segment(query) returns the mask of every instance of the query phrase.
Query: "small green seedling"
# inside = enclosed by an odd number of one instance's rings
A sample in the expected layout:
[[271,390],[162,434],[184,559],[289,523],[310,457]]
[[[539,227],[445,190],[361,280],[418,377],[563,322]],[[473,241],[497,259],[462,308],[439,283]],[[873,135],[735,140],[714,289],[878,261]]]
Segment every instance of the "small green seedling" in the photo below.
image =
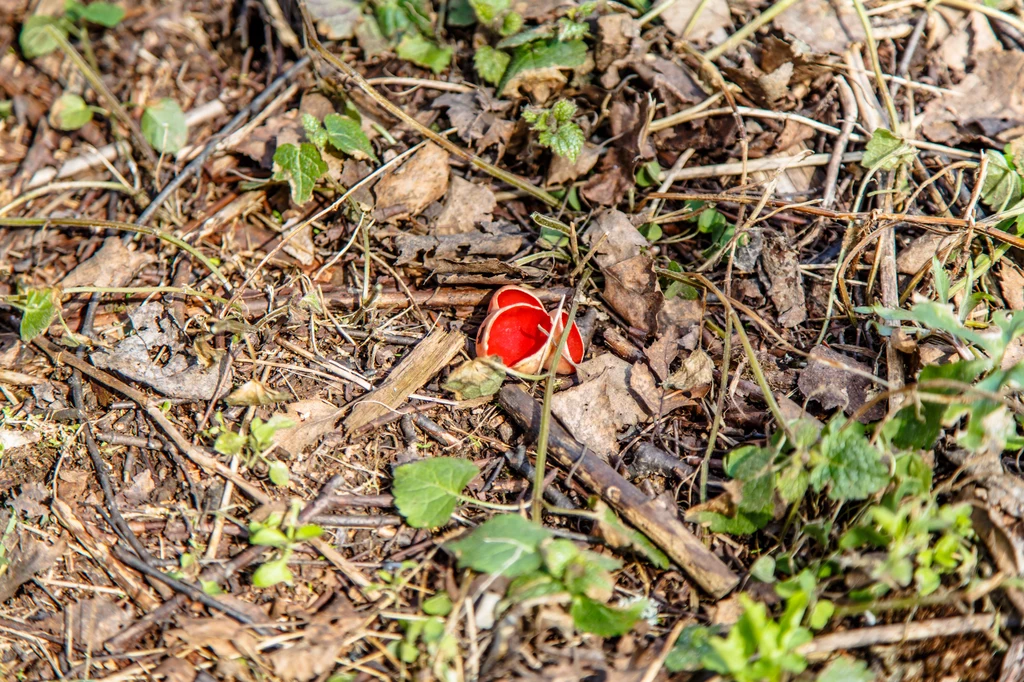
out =
[[523,120],[531,124],[531,130],[538,132],[538,141],[541,146],[551,149],[556,155],[564,157],[573,164],[584,146],[585,139],[582,129],[571,120],[577,112],[576,103],[564,98],[548,109],[525,109],[522,114]]
[[303,542],[320,537],[323,533],[322,527],[312,524],[298,525],[299,502],[294,500],[288,514],[273,513],[262,523],[253,522],[249,526],[249,542],[253,545],[272,547],[276,550],[274,558],[260,565],[255,571],[252,578],[255,587],[271,587],[282,582],[291,585],[294,577],[287,564],[296,547]]
[[226,456],[233,456],[245,453],[245,466],[252,467],[259,461],[268,467],[268,476],[274,484],[283,486],[289,483],[289,470],[283,462],[269,459],[265,454],[273,444],[274,435],[280,430],[295,427],[295,422],[283,415],[275,415],[266,421],[256,416],[250,421],[248,435],[234,431],[225,423],[222,413],[216,412],[215,419],[218,424],[208,431],[208,435],[217,437],[214,443],[215,451]]
[[93,2],[85,4],[72,0],[68,0],[65,5],[64,14],[57,16],[35,15],[26,19],[19,36],[19,42],[22,52],[27,59],[33,59],[50,53],[60,48],[60,38],[73,34],[79,37],[85,37],[88,25],[95,25],[113,29],[121,22],[125,15],[124,9],[115,4],[107,2]]
[[322,156],[328,153],[328,146],[344,154],[357,159],[377,160],[372,146],[356,118],[334,114],[325,115],[323,123],[309,114],[304,114],[302,120],[308,141],[300,144],[281,144],[274,153],[274,180],[287,181],[290,187],[292,199],[296,204],[303,204],[311,200],[316,183],[327,173],[328,167]]

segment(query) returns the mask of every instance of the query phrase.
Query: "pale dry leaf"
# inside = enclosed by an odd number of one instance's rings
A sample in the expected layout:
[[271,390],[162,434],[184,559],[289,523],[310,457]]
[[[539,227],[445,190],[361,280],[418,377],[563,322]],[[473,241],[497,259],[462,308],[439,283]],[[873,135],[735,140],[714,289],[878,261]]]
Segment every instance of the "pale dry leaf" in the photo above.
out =
[[[726,0],[711,0],[706,2],[691,32],[685,36],[688,40],[699,42],[709,41],[715,43],[722,42],[727,35],[727,31],[731,26],[730,10]],[[663,0],[659,5],[669,1],[672,5],[666,9],[661,17],[667,28],[677,37],[682,37],[685,29],[698,7],[702,4],[702,0]]]
[[1010,309],[1017,311],[1024,310],[1024,274],[1016,267],[1003,263],[998,270],[998,277],[1003,298]]
[[[294,258],[303,266],[312,266],[316,260],[316,248],[313,242],[313,228],[311,224],[306,224],[289,237],[288,241],[283,244],[282,249],[283,251]],[[284,229],[287,233],[293,225],[291,225],[286,225]],[[340,163],[338,167],[339,173],[341,168]]]
[[355,612],[348,600],[338,595],[328,608],[312,617],[308,625],[302,631],[302,637],[290,646],[278,650],[268,655],[276,673],[283,680],[299,682],[306,682],[325,673],[334,667],[336,658],[341,654],[348,634],[360,626],[364,618]]
[[0,575],[0,603],[4,603],[13,596],[21,585],[30,580],[37,574],[49,569],[61,556],[66,548],[66,544],[62,540],[51,545],[29,535],[22,535],[18,545],[10,557],[4,573]]
[[775,26],[809,46],[812,51],[822,53],[842,54],[852,42],[864,42],[864,32],[855,10],[852,0],[801,0],[774,19]]
[[552,412],[575,438],[603,457],[607,457],[618,452],[617,434],[622,429],[647,419],[647,414],[634,398],[630,390],[629,377],[632,368],[630,364],[610,354],[605,354],[580,364],[577,369],[581,384],[554,395],[552,402]]
[[769,286],[768,294],[776,308],[778,323],[785,327],[795,327],[807,319],[807,313],[803,283],[799,268],[799,259],[789,240],[782,235],[766,235],[761,259],[764,275],[765,284]]
[[648,246],[648,242],[632,223],[626,214],[618,210],[610,209],[599,214],[591,223],[582,236],[582,241],[596,251],[594,259],[602,269],[610,267],[630,258],[640,255],[642,250]]
[[0,428],[0,451],[9,456],[13,450],[39,442],[42,438],[42,434],[37,430],[29,430],[5,428]]
[[[876,384],[866,377],[843,369],[842,366],[851,367],[871,375],[871,367],[823,346],[817,346],[811,350],[807,365],[801,372],[798,381],[798,387],[803,395],[810,400],[816,401],[825,409],[841,408],[849,416],[878,394],[879,390]],[[885,413],[884,403],[878,403],[860,417],[860,421],[867,423],[881,418]]]
[[609,306],[633,327],[646,334],[656,333],[658,316],[664,302],[658,279],[653,269],[653,260],[648,254],[641,254],[622,261],[610,267],[602,268],[605,278],[604,297]]
[[138,271],[148,264],[155,262],[156,258],[152,253],[129,249],[119,237],[110,237],[105,239],[102,247],[88,259],[80,263],[60,281],[63,289],[81,286],[112,287],[123,287],[130,283]]
[[657,340],[648,347],[645,352],[651,367],[658,379],[663,382],[669,377],[671,364],[679,354],[679,329],[674,325],[662,325],[663,331],[658,336]]
[[550,164],[546,181],[547,186],[554,186],[572,182],[590,172],[596,164],[603,150],[600,146],[587,141],[574,162],[565,157],[560,155],[553,155]]
[[286,401],[292,396],[289,392],[273,389],[256,380],[251,379],[233,390],[224,400],[230,405],[237,406],[266,406]]
[[197,669],[186,660],[173,656],[169,656],[162,661],[156,668],[151,671],[152,676],[157,679],[162,679],[163,682],[194,682],[198,674]]
[[440,212],[433,226],[432,233],[438,235],[448,235],[473,232],[479,224],[491,219],[497,203],[494,193],[487,185],[454,176]]
[[712,384],[714,377],[713,373],[714,365],[713,360],[704,350],[697,348],[691,352],[687,358],[682,362],[682,366],[665,380],[665,387],[668,388],[688,391]]
[[974,68],[951,92],[942,94],[929,101],[924,107],[922,131],[931,141],[954,144],[960,140],[960,130],[976,129],[985,135],[998,139],[1002,132],[1015,130],[1024,124],[1024,53],[1017,51],[989,50],[976,55]]
[[294,455],[302,453],[306,448],[314,446],[324,436],[334,430],[342,411],[335,405],[316,399],[294,402],[286,407],[285,416],[295,423],[294,427],[280,430],[275,435],[275,441],[278,447]]
[[[115,635],[134,620],[133,614],[128,610],[120,607],[108,597],[102,596],[90,599],[86,599],[67,605],[65,613],[55,614],[48,619],[55,632],[63,633],[90,650],[98,650],[104,642]],[[70,624],[72,633],[65,633],[65,623]]]
[[448,188],[450,171],[448,153],[436,144],[429,142],[396,170],[386,174],[375,186],[376,204],[375,215],[378,219],[393,222],[417,215],[433,202],[443,197]]
[[928,232],[916,238],[905,248],[901,250],[896,262],[898,272],[902,274],[915,274],[927,266],[936,255],[945,250],[959,239],[959,235],[945,235]]

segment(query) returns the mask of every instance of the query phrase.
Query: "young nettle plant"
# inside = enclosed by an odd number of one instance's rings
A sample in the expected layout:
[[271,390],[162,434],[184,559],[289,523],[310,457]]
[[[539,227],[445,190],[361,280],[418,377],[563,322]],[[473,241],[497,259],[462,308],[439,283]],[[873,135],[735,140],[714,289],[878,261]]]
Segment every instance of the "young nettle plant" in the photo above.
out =
[[215,415],[217,425],[209,430],[209,435],[217,437],[214,443],[214,451],[229,457],[245,453],[245,467],[251,467],[260,461],[267,467],[270,480],[276,485],[287,486],[290,477],[287,465],[280,461],[268,459],[266,453],[273,444],[274,435],[280,430],[295,427],[295,422],[283,415],[275,415],[266,421],[254,416],[249,425],[247,434],[234,431],[226,424],[222,413],[218,411]]
[[431,69],[435,74],[441,73],[450,64],[453,54],[452,48],[440,44],[432,37],[437,34],[431,19],[433,15],[430,4],[425,0],[373,0],[372,5],[374,12],[373,17],[380,34],[392,44],[398,57],[422,67]]
[[411,617],[403,622],[404,638],[400,641],[389,643],[388,650],[405,664],[412,664],[423,658],[431,662],[429,666],[438,680],[455,680],[460,679],[454,666],[455,659],[459,656],[459,643],[454,633],[446,632],[446,617],[452,612],[453,605],[448,595],[443,592],[424,600],[421,607],[426,617]]
[[[602,636],[618,636],[630,630],[648,606],[645,599],[620,607],[611,604],[615,582],[611,572],[621,567],[620,561],[578,547],[568,540],[556,539],[550,531],[516,514],[497,514],[458,540],[445,545],[458,558],[459,566],[483,573],[513,578],[508,590],[505,606],[538,597],[549,597],[554,601],[569,601],[572,618],[578,629]],[[479,468],[468,460],[440,457],[406,464],[396,468],[392,490],[396,506],[410,526],[425,528],[437,527],[446,523],[459,502],[492,507],[463,494],[463,489],[479,472]],[[594,513],[622,532],[628,531],[620,522],[613,524],[603,509]],[[640,541],[631,537],[641,552],[649,556],[661,555],[656,549],[648,554]]]
[[312,524],[299,525],[297,520],[300,504],[297,500],[292,502],[287,514],[272,512],[265,521],[249,523],[249,542],[253,545],[271,547],[276,550],[274,558],[262,564],[254,571],[252,579],[254,587],[271,587],[282,582],[289,585],[293,584],[294,577],[287,564],[296,547],[303,542],[320,537],[323,533],[322,527]]
[[582,129],[572,120],[578,110],[573,100],[561,99],[548,109],[527,108],[522,113],[523,120],[531,124],[531,130],[538,133],[538,143],[542,146],[548,148],[557,155],[564,157],[571,163],[575,162],[584,145],[585,139]]
[[275,150],[273,180],[288,182],[293,202],[300,204],[310,201],[317,181],[327,173],[328,167],[322,155],[329,153],[328,146],[344,154],[360,160],[377,160],[372,146],[353,110],[353,116],[345,116],[338,114],[327,114],[322,122],[309,114],[303,114],[302,121],[308,142],[297,144],[284,143]]

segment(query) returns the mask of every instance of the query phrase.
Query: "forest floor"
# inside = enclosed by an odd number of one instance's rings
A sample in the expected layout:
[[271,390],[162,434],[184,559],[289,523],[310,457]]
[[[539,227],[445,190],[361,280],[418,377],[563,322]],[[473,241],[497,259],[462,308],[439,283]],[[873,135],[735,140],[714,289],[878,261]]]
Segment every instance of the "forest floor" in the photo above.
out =
[[495,0],[0,1],[0,679],[129,681],[576,680],[1024,680],[1024,484],[1019,456],[1024,449],[1024,10],[1013,0],[689,0],[598,2]]

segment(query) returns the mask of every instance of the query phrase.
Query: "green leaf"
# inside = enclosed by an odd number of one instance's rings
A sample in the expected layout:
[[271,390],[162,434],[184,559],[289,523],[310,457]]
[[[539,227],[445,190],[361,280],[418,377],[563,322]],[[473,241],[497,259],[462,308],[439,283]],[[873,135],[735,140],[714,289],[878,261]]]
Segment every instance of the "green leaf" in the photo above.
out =
[[290,185],[292,200],[297,204],[304,204],[311,200],[314,186],[319,179],[327,172],[328,168],[315,145],[308,143],[303,143],[299,146],[292,144],[285,144],[278,147],[273,158],[275,169],[274,180],[286,180]]
[[60,44],[52,32],[55,31],[66,38],[68,33],[67,25],[57,17],[34,15],[26,20],[19,35],[19,43],[23,54],[26,59],[33,59],[50,53],[59,48]]
[[19,332],[22,342],[27,344],[46,331],[56,316],[59,309],[59,301],[53,289],[32,289],[24,293],[25,301],[22,313]]
[[507,37],[515,34],[522,30],[525,21],[522,15],[516,12],[508,12],[503,18],[502,23],[499,29],[499,33],[503,36]]
[[491,518],[467,536],[445,545],[458,556],[460,567],[469,567],[478,572],[503,575],[512,578],[536,571],[541,566],[542,560],[539,548],[540,542],[552,536],[549,531],[515,514],[503,514]]
[[568,562],[561,578],[567,590],[574,595],[581,595],[593,600],[603,603],[609,602],[614,593],[615,583],[610,571],[603,566],[594,558],[601,556],[591,552],[585,552]]
[[501,14],[509,9],[510,5],[510,0],[469,0],[469,3],[473,9],[479,21],[485,23],[489,23],[495,20]]
[[540,140],[543,145],[548,147],[557,155],[565,158],[571,163],[575,163],[585,143],[585,137],[580,127],[574,123],[570,122],[559,126],[556,131],[541,133]]
[[91,23],[103,26],[107,28],[112,28],[118,25],[123,19],[125,15],[125,10],[121,7],[113,3],[97,1],[86,5],[81,13],[81,19]]
[[772,510],[775,485],[775,475],[772,468],[775,453],[772,449],[744,446],[734,450],[726,456],[725,471],[730,477],[743,482],[741,490],[742,499],[737,502],[738,509],[743,512],[768,513]]
[[278,414],[265,421],[257,417],[253,418],[248,429],[253,440],[254,449],[261,452],[269,448],[277,431],[289,428],[296,426],[295,422],[283,414]]
[[950,279],[948,274],[939,259],[933,256],[931,270],[934,288],[939,302],[944,304],[949,302],[950,296]]
[[268,475],[272,483],[278,486],[287,486],[290,479],[290,473],[287,465],[279,461],[274,461],[269,464]]
[[[922,405],[919,410],[917,405],[909,405],[901,409],[893,420],[887,423],[883,433],[890,438],[895,446],[902,449],[931,449],[940,435],[946,413],[950,406],[946,404],[928,401],[926,392],[920,396]],[[953,362],[942,365],[930,365],[923,368],[918,379],[919,383],[940,379],[957,381],[965,384],[973,382],[988,366],[988,362],[983,360]],[[932,387],[927,389],[928,393],[951,395],[956,391],[952,388],[938,388]]]
[[483,80],[493,85],[498,84],[512,58],[506,52],[495,49],[488,45],[483,45],[474,53],[474,65],[477,72]]
[[141,129],[146,140],[159,152],[173,154],[180,150],[187,142],[188,134],[188,126],[183,113],[176,101],[170,98],[163,98],[153,105],[146,108],[141,119]]
[[377,161],[373,148],[367,136],[363,131],[359,122],[349,117],[331,113],[324,117],[324,123],[327,133],[327,138],[332,146],[342,152],[359,160],[367,159]]
[[65,131],[78,130],[93,119],[93,111],[81,96],[73,93],[65,92],[52,104],[49,115],[49,121],[54,128]]
[[982,189],[981,201],[996,212],[1002,211],[1016,203],[1022,198],[1022,179],[1018,171],[1011,167],[1003,155],[993,150],[986,150],[985,155],[988,160],[987,169]]
[[260,526],[249,534],[249,541],[250,545],[266,546],[278,548],[286,548],[291,542],[284,532],[277,528],[264,526]]
[[469,0],[449,0],[448,5],[446,23],[450,26],[462,27],[471,25],[476,22],[477,18]]
[[239,433],[228,430],[224,430],[219,434],[214,444],[214,450],[222,455],[231,456],[239,454],[244,446],[247,440],[245,436]]
[[819,630],[825,627],[828,623],[835,611],[835,606],[833,602],[824,599],[818,601],[814,606],[809,617],[808,623],[810,628],[815,630]]
[[448,47],[441,48],[434,42],[418,33],[406,33],[396,48],[396,54],[401,58],[423,67],[431,69],[435,74],[439,74],[447,68],[451,61],[453,53],[452,48]]
[[212,596],[216,596],[224,593],[224,591],[216,581],[212,580],[204,580],[200,579],[199,581],[202,591],[206,594]]
[[646,606],[646,600],[641,600],[626,608],[620,609],[611,607],[584,596],[573,596],[571,608],[571,613],[574,623],[579,630],[603,637],[615,637],[629,632],[635,624]]
[[499,391],[506,377],[506,370],[493,360],[478,357],[461,365],[450,373],[442,388],[453,392],[459,400],[470,400],[495,394]]
[[771,513],[737,511],[733,517],[711,511],[699,511],[687,514],[687,519],[705,525],[713,532],[734,535],[749,535],[765,527],[772,518]]
[[319,149],[323,148],[327,142],[328,136],[321,122],[315,117],[308,113],[302,113],[301,120],[307,139]]
[[479,468],[469,460],[447,457],[438,457],[405,464],[395,469],[392,491],[396,506],[409,525],[419,528],[440,526],[447,523],[463,489],[479,472]]
[[771,583],[775,582],[775,577],[776,561],[771,555],[765,555],[756,560],[750,569],[750,575],[760,581],[766,583]]
[[863,426],[855,422],[846,428],[840,428],[844,421],[841,416],[833,419],[823,432],[820,448],[821,461],[812,469],[810,480],[817,492],[828,486],[828,498],[836,500],[854,500],[865,499],[887,485],[890,478],[888,466],[882,461],[880,451],[872,446],[863,434]]
[[422,609],[425,614],[435,616],[446,616],[451,612],[453,605],[451,600],[447,593],[441,592],[425,600],[422,605]]
[[580,550],[572,541],[565,539],[554,539],[545,542],[540,546],[544,565],[550,575],[557,579],[561,579],[569,563],[580,555]]
[[587,57],[587,45],[582,41],[571,41],[567,42],[550,41],[526,44],[519,47],[515,50],[510,63],[498,87],[498,94],[501,95],[512,79],[530,71],[554,67],[563,68],[575,68],[584,64]]
[[703,668],[702,660],[713,651],[708,643],[713,631],[708,627],[697,625],[689,625],[683,629],[664,663],[665,668],[670,672],[696,672]]
[[297,529],[295,533],[294,540],[297,542],[306,541],[320,537],[324,531],[320,526],[313,524],[305,524]]
[[590,501],[591,506],[597,514],[597,524],[601,535],[609,545],[618,549],[628,549],[648,559],[650,563],[659,568],[666,569],[671,565],[667,556],[642,533],[628,526],[621,521],[614,511],[595,495]]
[[902,138],[883,128],[878,128],[874,132],[865,149],[861,164],[865,168],[870,169],[874,168],[891,171],[908,162],[919,153],[916,148],[909,144]]
[[260,588],[271,587],[280,583],[292,584],[294,579],[293,575],[284,559],[277,559],[279,560],[270,561],[261,565],[254,571],[252,581],[253,585]]
[[840,656],[829,664],[818,676],[817,682],[874,682],[876,676],[869,670],[866,662],[846,656]]

